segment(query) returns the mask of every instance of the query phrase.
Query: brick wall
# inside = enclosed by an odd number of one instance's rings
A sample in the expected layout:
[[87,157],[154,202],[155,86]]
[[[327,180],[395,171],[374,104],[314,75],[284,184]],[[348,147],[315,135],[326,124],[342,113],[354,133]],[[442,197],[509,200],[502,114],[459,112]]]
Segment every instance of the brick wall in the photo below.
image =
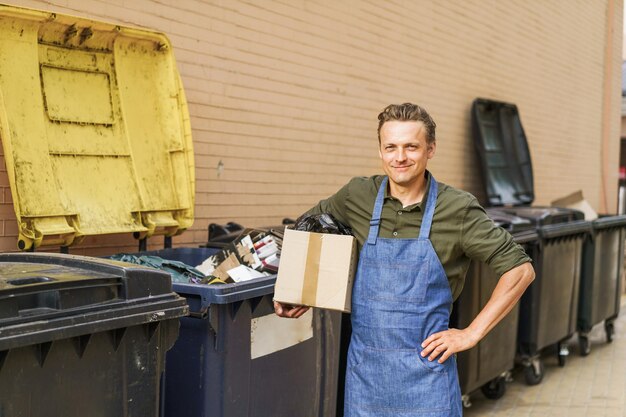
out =
[[[472,100],[478,96],[513,102],[519,106],[533,159],[537,204],[542,204],[581,188],[595,209],[615,208],[620,125],[619,99],[605,87],[619,89],[622,36],[622,0],[432,1],[243,1],[60,0],[56,1],[23,0],[12,4],[151,28],[167,33],[172,42],[189,102],[196,155],[196,221],[192,230],[174,240],[177,245],[205,242],[207,223],[233,220],[249,226],[276,224],[284,217],[294,217],[356,175],[369,175],[379,172],[375,134],[377,113],[389,102],[415,101],[426,106],[438,123],[438,150],[430,168],[440,180],[482,195],[478,169],[469,132],[469,111]],[[17,232],[3,160],[0,175],[0,250],[14,250]],[[74,253],[108,253],[136,246],[131,237],[109,236],[87,239]],[[608,34],[609,18],[615,30]]]

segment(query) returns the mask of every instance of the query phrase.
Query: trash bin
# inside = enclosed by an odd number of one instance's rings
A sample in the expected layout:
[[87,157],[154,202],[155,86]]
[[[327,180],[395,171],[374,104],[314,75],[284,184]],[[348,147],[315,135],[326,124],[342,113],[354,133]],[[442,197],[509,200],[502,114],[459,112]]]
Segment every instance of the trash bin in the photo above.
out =
[[[479,388],[487,398],[498,399],[504,395],[506,388],[505,383],[510,370],[514,367],[517,349],[517,332],[519,313],[519,302],[503,320],[495,327],[472,349],[458,353],[457,360],[459,379],[464,406],[471,406],[470,394]],[[454,305],[451,320],[451,327],[466,328],[488,302],[500,278],[485,263],[472,261],[469,268],[464,289]],[[515,241],[523,246],[529,256],[534,259],[538,235],[530,221],[487,208],[487,213],[494,222],[511,233]]]
[[624,242],[626,230],[626,215],[602,217],[591,222],[591,233],[584,243],[580,287],[580,294],[578,312],[579,351],[584,357],[590,353],[590,343],[588,335],[594,325],[604,322],[607,342],[611,342],[614,334],[614,321],[620,311],[621,280],[624,258]]
[[[176,417],[180,415],[238,417],[311,416],[334,417],[336,404],[339,338],[341,329],[341,312],[313,309],[297,320],[280,318],[274,314],[272,298],[276,275],[240,283],[212,285],[173,283],[174,290],[188,300],[190,315],[181,319],[180,337],[167,355],[164,417]],[[140,253],[180,261],[194,267],[216,252],[216,248],[174,248]]]
[[540,226],[539,221],[550,223],[549,217],[536,208],[516,208],[511,210],[516,215],[538,221],[535,223],[538,236],[538,244],[534,259],[536,277],[521,298],[518,338],[519,350],[526,380],[529,385],[539,384],[543,377],[543,363],[539,355],[541,350],[556,343],[559,365],[564,367],[569,350],[566,342],[576,331],[582,252],[583,244],[590,231],[590,223],[583,220]]
[[534,184],[531,158],[518,110],[514,104],[479,98],[474,101],[472,107],[472,127],[475,146],[482,170],[482,174],[488,205],[499,208],[506,213],[528,219],[535,225],[539,237],[537,254],[534,263],[536,278],[521,299],[518,337],[520,356],[525,369],[526,383],[538,384],[543,376],[543,364],[539,356],[540,350],[552,344],[557,344],[559,363],[562,367],[569,352],[565,342],[576,330],[582,251],[583,243],[590,231],[590,223],[583,221],[584,213],[572,209],[549,207],[530,207],[534,199]]
[[155,417],[159,414],[159,381],[164,367],[166,353],[178,336],[179,318],[188,312],[184,299],[172,292],[169,274],[141,267],[84,257],[50,254],[0,254],[0,415],[38,417],[57,416],[76,417],[91,416],[116,417],[120,416]]

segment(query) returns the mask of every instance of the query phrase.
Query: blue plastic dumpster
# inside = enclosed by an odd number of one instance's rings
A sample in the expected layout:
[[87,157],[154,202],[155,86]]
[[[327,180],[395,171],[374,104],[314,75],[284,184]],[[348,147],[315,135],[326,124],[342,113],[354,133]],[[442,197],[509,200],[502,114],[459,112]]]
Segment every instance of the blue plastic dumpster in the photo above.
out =
[[[190,309],[190,316],[181,319],[180,336],[167,356],[166,369],[164,417],[177,417],[181,415],[210,416],[272,417],[277,416],[308,416],[331,417],[335,415],[337,388],[338,355],[341,318],[340,312],[313,309],[297,320],[280,318],[273,313],[272,295],[276,277],[274,275],[241,283],[212,285],[174,283],[173,288],[180,295],[186,298]],[[195,267],[218,250],[211,248],[176,248],[141,253],[179,261]]]

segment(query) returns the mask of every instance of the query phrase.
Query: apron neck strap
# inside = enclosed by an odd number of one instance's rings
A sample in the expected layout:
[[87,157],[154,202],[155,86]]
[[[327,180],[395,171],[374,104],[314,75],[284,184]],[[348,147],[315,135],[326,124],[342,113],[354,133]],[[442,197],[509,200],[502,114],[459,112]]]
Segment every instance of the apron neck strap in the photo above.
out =
[[372,217],[370,221],[370,228],[367,243],[372,245],[376,244],[376,240],[379,232],[379,228],[381,220],[382,209],[384,200],[384,197],[389,177],[385,176],[381,184],[376,198],[373,212]]
[[426,205],[424,214],[420,228],[419,239],[428,239],[430,232],[434,215],[434,212],[436,204],[438,189],[438,184],[434,177],[429,172],[430,179],[430,183]]
[[[432,224],[437,197],[438,189],[438,184],[434,177],[429,172],[430,182],[426,206],[420,229],[419,236],[420,239],[428,239]],[[370,222],[370,226],[367,243],[374,245],[376,242],[378,236],[385,193],[389,177],[385,176],[380,186],[375,202],[373,213]]]

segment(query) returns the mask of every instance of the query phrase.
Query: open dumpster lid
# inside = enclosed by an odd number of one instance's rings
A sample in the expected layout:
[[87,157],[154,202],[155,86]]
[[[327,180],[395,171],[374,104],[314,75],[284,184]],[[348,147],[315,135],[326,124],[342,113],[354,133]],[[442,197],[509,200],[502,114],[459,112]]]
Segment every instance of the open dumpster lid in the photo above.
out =
[[186,100],[169,41],[163,34],[58,14],[0,5],[0,132],[19,231],[18,248],[25,249],[43,244],[71,245],[90,235],[132,232],[142,237],[154,234],[175,235],[190,227],[193,221],[194,197],[194,164],[190,124]]
[[477,98],[472,104],[472,135],[482,170],[482,175],[489,206],[509,206],[530,205],[534,199],[534,188],[532,166],[528,145],[516,105],[487,99]]

